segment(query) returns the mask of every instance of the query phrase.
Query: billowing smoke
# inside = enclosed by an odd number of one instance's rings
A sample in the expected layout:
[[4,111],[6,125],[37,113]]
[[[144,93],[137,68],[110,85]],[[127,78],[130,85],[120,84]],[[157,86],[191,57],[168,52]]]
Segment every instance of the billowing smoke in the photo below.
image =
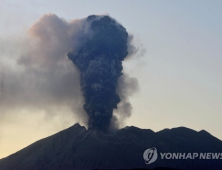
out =
[[120,98],[116,91],[118,83],[118,79],[122,74],[122,62],[128,54],[127,49],[127,44],[128,34],[126,31],[126,29],[119,24],[108,16],[97,16],[93,15],[88,17],[86,21],[90,23],[90,31],[86,34],[81,37],[83,43],[79,49],[77,53],[69,53],[68,56],[79,69],[81,78],[80,79],[81,88],[85,99],[84,109],[87,113],[89,117],[89,129],[98,129],[104,131],[108,130],[113,113],[113,109],[117,108],[117,104],[120,102]]
[[[68,22],[60,18],[53,14],[44,15],[44,16],[30,28],[28,39],[15,43],[13,47],[4,42],[0,44],[6,47],[4,53],[0,51],[2,53],[0,81],[0,111],[7,113],[7,110],[15,108],[16,111],[33,108],[37,109],[44,110],[51,116],[54,112],[63,113],[64,107],[69,108],[77,115],[81,122],[88,122],[89,129],[98,129],[105,132],[109,127],[119,123],[127,117],[130,116],[131,108],[128,98],[131,93],[137,89],[137,80],[128,77],[122,74],[122,62],[126,56],[131,56],[137,50],[132,44],[132,36],[129,36],[124,27],[108,16],[97,16],[93,15],[83,19]],[[21,50],[11,54],[13,48],[19,49],[18,44]],[[113,110],[117,109],[116,117],[113,116]],[[5,52],[8,47],[9,55]],[[87,118],[84,110],[87,114]]]

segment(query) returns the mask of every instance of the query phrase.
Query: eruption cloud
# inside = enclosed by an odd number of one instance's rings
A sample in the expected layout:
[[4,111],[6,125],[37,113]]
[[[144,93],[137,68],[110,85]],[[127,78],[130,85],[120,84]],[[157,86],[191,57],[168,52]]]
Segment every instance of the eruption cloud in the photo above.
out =
[[[59,108],[67,107],[72,110],[82,123],[87,123],[89,129],[94,129],[106,132],[111,128],[117,128],[126,118],[130,116],[132,107],[128,99],[129,96],[137,90],[138,83],[136,79],[122,73],[123,68],[122,61],[129,56],[133,56],[138,50],[133,44],[133,36],[129,35],[124,27],[111,17],[104,15],[92,15],[82,19],[74,20],[69,22],[53,14],[47,14],[42,17],[30,28],[28,37],[25,41],[21,40],[19,43],[21,46],[21,54],[18,53],[13,62],[5,62],[1,60],[2,67],[0,76],[0,109],[2,113],[9,109],[15,108],[17,112],[19,109],[40,108],[52,115],[51,113],[60,112]],[[5,61],[12,60],[9,54],[4,53]],[[9,50],[17,47],[6,45]],[[12,63],[11,66],[6,63]],[[10,107],[7,106],[10,102]]]
[[126,31],[126,29],[119,24],[108,16],[97,16],[93,15],[88,17],[86,21],[90,24],[90,31],[82,36],[83,43],[77,53],[69,53],[68,56],[79,69],[81,78],[80,77],[81,90],[83,91],[83,95],[85,99],[84,109],[87,113],[89,117],[88,126],[89,124],[89,129],[97,129],[102,131],[106,131],[109,127],[113,112],[113,108],[117,108],[117,104],[120,102],[120,98],[116,91],[118,83],[118,79],[122,74],[122,62],[128,54],[127,49],[127,44],[128,34]]

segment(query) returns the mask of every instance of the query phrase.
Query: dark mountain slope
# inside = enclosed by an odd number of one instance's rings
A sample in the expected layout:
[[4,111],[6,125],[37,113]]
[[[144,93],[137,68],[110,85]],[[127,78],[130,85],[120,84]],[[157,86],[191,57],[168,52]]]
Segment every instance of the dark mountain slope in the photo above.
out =
[[[203,130],[199,132],[183,127],[169,129],[165,129],[156,133],[148,129],[140,129],[136,127],[127,127],[112,134],[105,134],[98,131],[88,130],[76,123],[75,125],[54,135],[38,141],[12,155],[0,160],[0,170],[60,170],[83,169],[91,169],[98,168],[103,169],[110,168],[115,169],[122,168],[126,169],[135,168],[145,168],[150,169],[158,167],[166,167],[182,169],[222,169],[222,160],[210,160],[188,159],[184,160],[160,159],[160,152],[168,152],[172,153],[179,152],[185,153],[192,152],[190,153],[213,152],[222,153],[222,141],[214,137],[207,132]],[[143,153],[147,148],[156,147],[158,151],[158,157],[157,161],[149,165],[145,164],[143,157]]]

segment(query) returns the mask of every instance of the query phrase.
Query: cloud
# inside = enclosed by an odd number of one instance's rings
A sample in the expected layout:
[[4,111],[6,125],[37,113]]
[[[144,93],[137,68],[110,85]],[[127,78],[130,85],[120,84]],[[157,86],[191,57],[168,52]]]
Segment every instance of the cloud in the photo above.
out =
[[[81,20],[77,20],[69,22],[59,18],[53,14],[43,15],[41,19],[31,27],[27,39],[23,40],[19,47],[16,45],[19,43],[12,43],[12,41],[2,41],[6,48],[0,52],[5,56],[1,58],[0,91],[0,101],[1,113],[3,114],[13,110],[17,110],[28,109],[31,113],[32,108],[40,108],[48,112],[57,108],[57,112],[60,113],[60,107],[68,107],[75,112],[81,112],[83,98],[80,90],[79,79],[79,73],[67,57],[67,53],[71,50],[73,44],[78,42],[73,42],[76,35],[77,37],[78,28],[82,22]],[[17,48],[23,49],[17,53],[13,58],[9,59],[11,52]]]
[[[68,58],[67,55],[71,50],[73,53],[77,52],[83,42],[82,41],[82,36],[87,33],[90,34],[89,29],[90,31],[89,23],[86,22],[86,18],[78,20],[73,20],[69,22],[64,19],[58,17],[54,14],[46,14],[39,19],[29,30],[27,35],[14,37],[10,36],[6,36],[0,40],[0,52],[1,56],[0,61],[0,109],[1,117],[10,113],[18,113],[23,110],[29,111],[31,115],[38,113],[38,110],[44,111],[47,116],[48,117],[59,114],[65,110],[69,110],[72,115],[74,112],[76,122],[82,122],[85,126],[87,123],[87,116],[83,108],[84,101],[80,87],[80,75],[78,70]],[[118,106],[117,114],[120,122],[131,115],[131,107],[128,98],[137,88],[138,83],[135,78],[130,78],[126,75],[119,77],[118,89],[117,90],[121,98],[121,102]],[[128,44],[128,51],[131,56],[139,50],[133,46],[133,38],[131,35]]]

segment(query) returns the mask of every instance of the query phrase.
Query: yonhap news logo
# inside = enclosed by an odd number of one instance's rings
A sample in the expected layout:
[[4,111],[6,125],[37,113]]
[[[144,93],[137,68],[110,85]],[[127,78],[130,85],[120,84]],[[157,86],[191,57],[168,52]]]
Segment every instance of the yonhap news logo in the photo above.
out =
[[154,146],[153,148],[148,149],[144,151],[143,156],[144,159],[146,164],[150,164],[156,161],[158,157],[157,150]]
[[[181,160],[181,159],[185,160],[190,159],[199,159],[212,160],[210,159],[217,160],[222,160],[222,153],[190,153],[170,152],[166,152],[164,153],[160,152],[159,155],[161,160],[165,159],[167,160],[171,159],[175,160],[177,159]],[[144,159],[146,164],[150,164],[155,162],[158,158],[158,153],[156,148],[155,147],[151,147],[153,148],[146,149],[143,154],[143,159]]]

